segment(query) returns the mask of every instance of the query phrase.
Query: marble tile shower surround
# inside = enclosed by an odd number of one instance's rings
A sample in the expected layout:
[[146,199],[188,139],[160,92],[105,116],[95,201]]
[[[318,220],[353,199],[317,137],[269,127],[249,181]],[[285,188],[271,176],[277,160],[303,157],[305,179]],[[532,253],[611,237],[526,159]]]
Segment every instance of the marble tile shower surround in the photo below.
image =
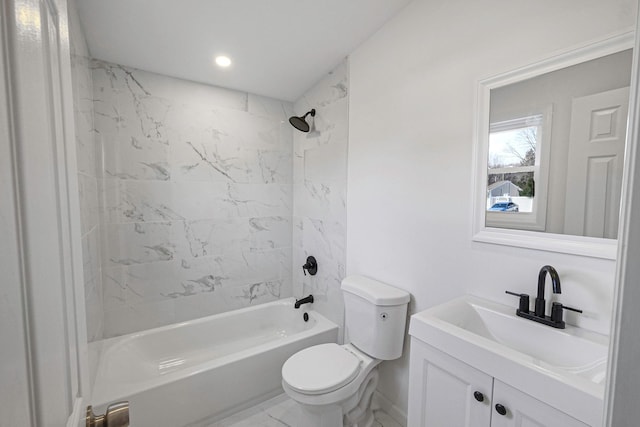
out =
[[226,311],[289,296],[292,292],[292,131],[286,120],[292,113],[292,104],[250,94],[189,82],[99,61],[92,61],[96,135],[102,147],[104,176],[101,187],[104,235],[103,278],[104,288],[105,336],[113,336]]
[[[337,324],[343,326],[343,298],[340,288],[341,282],[345,275],[346,251],[346,201],[348,130],[348,98],[349,94],[348,71],[348,61],[345,60],[294,104],[295,114],[303,114],[312,108],[316,108],[315,132],[303,133],[294,130],[293,187],[293,261],[294,296],[313,294],[315,298],[314,308]],[[308,255],[314,255],[320,265],[316,276],[304,276],[301,268]]]
[[104,331],[103,298],[101,260],[101,233],[98,196],[98,183],[101,176],[99,157],[94,134],[93,88],[91,62],[83,33],[75,9],[75,3],[70,1],[70,36],[72,83],[73,87],[76,146],[82,241],[86,322],[89,342],[101,339]]

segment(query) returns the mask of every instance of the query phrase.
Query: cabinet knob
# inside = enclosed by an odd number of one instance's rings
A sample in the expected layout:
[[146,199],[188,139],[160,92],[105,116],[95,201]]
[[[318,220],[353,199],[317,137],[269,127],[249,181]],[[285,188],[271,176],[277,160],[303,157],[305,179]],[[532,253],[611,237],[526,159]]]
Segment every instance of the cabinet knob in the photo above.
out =
[[478,402],[482,402],[484,401],[484,397],[483,393],[479,392],[480,391],[475,391],[473,395],[474,395],[474,397]]
[[506,407],[501,404],[496,404],[495,407],[496,411],[501,415],[503,416],[506,415],[507,411]]

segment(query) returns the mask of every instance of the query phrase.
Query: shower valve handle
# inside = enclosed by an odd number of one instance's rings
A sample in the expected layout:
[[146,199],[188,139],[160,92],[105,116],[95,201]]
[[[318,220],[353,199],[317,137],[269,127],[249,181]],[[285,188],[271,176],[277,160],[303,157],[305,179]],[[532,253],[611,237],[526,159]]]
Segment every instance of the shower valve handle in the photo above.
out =
[[307,270],[311,276],[315,275],[317,273],[318,267],[315,257],[311,256],[307,257],[306,263],[302,266],[304,275],[306,275]]

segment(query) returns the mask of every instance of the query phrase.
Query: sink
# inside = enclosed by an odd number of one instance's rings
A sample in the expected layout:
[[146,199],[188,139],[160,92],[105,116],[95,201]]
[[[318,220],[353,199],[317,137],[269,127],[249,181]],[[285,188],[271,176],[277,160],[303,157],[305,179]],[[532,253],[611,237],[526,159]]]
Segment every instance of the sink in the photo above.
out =
[[520,352],[531,357],[531,362],[550,369],[562,369],[568,374],[578,375],[597,383],[602,383],[606,375],[606,363],[608,352],[607,337],[569,326],[564,330],[556,329],[516,316],[514,308],[471,297],[463,297],[432,309],[428,315],[491,341],[498,345]]
[[[589,424],[601,414],[603,403],[608,351],[608,337],[569,325],[564,329],[557,329],[516,316],[516,307],[507,306],[473,296],[467,295],[413,315],[410,324],[410,335],[490,375],[564,411],[584,420],[588,411]],[[570,400],[563,397],[570,395]]]

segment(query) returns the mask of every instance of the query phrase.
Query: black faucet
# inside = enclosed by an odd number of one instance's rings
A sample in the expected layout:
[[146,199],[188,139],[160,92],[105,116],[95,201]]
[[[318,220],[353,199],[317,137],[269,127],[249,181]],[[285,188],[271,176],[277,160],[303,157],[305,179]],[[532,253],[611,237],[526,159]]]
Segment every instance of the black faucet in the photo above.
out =
[[313,295],[310,295],[306,297],[296,301],[294,305],[295,309],[299,309],[302,304],[311,303],[315,302],[314,301],[314,299]]
[[561,290],[560,278],[555,268],[549,265],[545,265],[541,269],[538,276],[538,281],[537,296],[535,300],[535,309],[533,314],[529,310],[529,295],[525,294],[520,294],[508,291],[505,293],[520,297],[519,307],[516,311],[516,314],[521,317],[556,328],[564,329],[566,325],[563,319],[563,309],[569,310],[582,313],[582,310],[576,309],[571,307],[565,306],[559,302],[553,302],[552,307],[551,316],[546,316],[545,312],[546,302],[544,297],[547,272],[551,278],[553,293],[560,294]]
[[540,269],[538,277],[537,296],[535,300],[535,310],[534,312],[536,316],[544,318],[545,314],[546,302],[544,298],[545,293],[546,276],[548,272],[552,281],[552,289],[554,294],[561,294],[561,289],[560,278],[555,268],[549,265],[545,265]]

